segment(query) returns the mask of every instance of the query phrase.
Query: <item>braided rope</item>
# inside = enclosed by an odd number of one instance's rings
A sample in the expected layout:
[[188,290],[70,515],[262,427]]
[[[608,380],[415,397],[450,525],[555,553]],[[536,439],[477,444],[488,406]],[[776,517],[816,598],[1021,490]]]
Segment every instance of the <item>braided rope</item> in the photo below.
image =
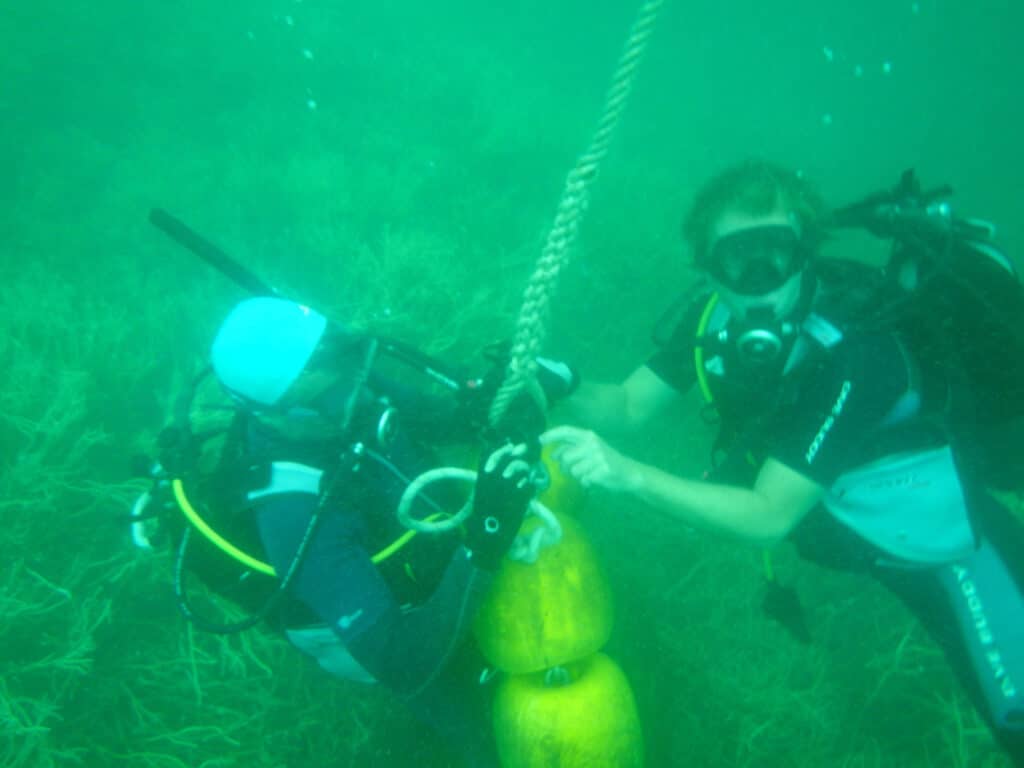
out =
[[590,143],[568,175],[553,223],[534,271],[527,285],[517,322],[504,379],[491,405],[488,421],[493,425],[500,421],[509,405],[535,375],[537,365],[536,360],[545,339],[551,303],[560,273],[570,261],[572,249],[578,238],[580,223],[589,203],[590,191],[630,95],[639,65],[664,0],[648,0],[642,6],[633,25],[606,96],[604,110]]

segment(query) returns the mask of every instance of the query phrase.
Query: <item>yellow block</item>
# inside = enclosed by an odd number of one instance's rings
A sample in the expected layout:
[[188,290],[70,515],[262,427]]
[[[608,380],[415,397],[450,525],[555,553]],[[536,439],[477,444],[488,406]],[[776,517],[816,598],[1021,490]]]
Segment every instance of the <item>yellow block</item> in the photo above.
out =
[[[579,524],[567,515],[556,514],[563,528],[563,539],[558,545],[544,549],[536,563],[527,564],[506,560],[497,574],[490,592],[475,620],[475,630],[479,645],[486,658],[496,667],[511,674],[535,672],[571,662],[589,656],[605,645],[612,629],[613,609],[610,589],[589,542]],[[532,517],[524,525],[525,532],[538,523]]]
[[605,655],[599,653],[567,668],[572,680],[567,685],[551,687],[545,685],[545,673],[507,677],[496,692],[493,715],[497,745],[503,768],[642,768],[644,750],[642,734],[634,698],[629,683],[617,665]]

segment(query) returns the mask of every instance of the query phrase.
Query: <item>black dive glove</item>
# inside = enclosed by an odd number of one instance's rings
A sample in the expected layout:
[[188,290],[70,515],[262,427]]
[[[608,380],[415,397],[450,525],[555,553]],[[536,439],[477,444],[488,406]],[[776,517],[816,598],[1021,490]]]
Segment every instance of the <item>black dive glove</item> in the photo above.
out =
[[528,451],[525,444],[514,445],[506,444],[485,455],[480,462],[474,493],[472,513],[466,522],[466,547],[470,550],[473,562],[481,569],[495,570],[518,532],[534,489],[530,480],[531,468],[526,459]]

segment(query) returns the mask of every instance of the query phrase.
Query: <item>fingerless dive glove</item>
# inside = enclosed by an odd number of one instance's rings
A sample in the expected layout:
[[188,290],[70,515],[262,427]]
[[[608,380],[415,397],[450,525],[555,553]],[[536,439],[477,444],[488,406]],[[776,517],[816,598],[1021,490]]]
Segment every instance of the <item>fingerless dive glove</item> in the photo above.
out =
[[525,459],[527,448],[524,444],[514,445],[506,444],[484,455],[480,463],[474,492],[472,513],[466,522],[466,535],[465,544],[477,566],[486,570],[495,570],[517,534],[534,490],[530,478],[531,467]]

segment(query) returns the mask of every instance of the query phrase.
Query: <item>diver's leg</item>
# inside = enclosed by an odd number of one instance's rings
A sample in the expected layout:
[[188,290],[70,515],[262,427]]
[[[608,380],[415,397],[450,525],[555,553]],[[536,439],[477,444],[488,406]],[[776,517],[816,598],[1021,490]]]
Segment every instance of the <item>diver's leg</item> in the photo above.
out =
[[1018,766],[1024,767],[1024,606],[1024,599],[999,555],[991,546],[984,542],[975,556],[953,566],[921,570],[878,569],[877,575],[913,612],[944,651],[951,666],[975,707],[988,723],[996,738]]

